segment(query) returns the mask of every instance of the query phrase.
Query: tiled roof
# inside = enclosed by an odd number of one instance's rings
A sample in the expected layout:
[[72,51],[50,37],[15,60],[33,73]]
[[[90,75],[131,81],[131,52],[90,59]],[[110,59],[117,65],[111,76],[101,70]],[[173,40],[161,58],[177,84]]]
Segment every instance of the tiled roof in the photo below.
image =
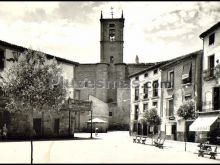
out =
[[130,75],[129,78],[139,75],[146,72],[154,69],[157,68],[165,69],[167,67],[173,64],[177,64],[175,63],[180,62],[183,60],[192,56],[199,55],[197,54],[204,52],[201,50],[197,51],[196,51],[189,54],[185,55],[172,59],[166,61],[158,62],[154,63],[154,65],[147,68],[143,70]]
[[214,25],[210,28],[206,30],[206,31],[199,35],[201,36],[198,37],[203,38],[209,34],[211,32],[215,30],[219,27],[220,27],[220,21]]
[[[0,40],[0,45],[4,47],[8,48],[22,52],[26,50],[27,50],[29,49],[21,46],[20,46],[10,43]],[[55,57],[57,61],[68,63],[76,65],[80,63],[72,61],[59,57],[56,57],[56,56],[45,53],[48,58],[51,59]],[[37,50],[32,50],[35,51]]]

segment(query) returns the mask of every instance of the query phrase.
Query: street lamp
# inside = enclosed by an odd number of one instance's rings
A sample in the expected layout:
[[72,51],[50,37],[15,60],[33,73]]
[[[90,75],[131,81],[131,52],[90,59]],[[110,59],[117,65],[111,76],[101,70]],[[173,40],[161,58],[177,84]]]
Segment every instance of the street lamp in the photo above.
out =
[[[186,119],[184,117],[185,121],[185,131],[184,135],[185,147],[185,152],[186,150]],[[184,111],[184,116],[186,116],[186,111]]]
[[71,136],[71,110],[72,106],[71,102],[71,98],[69,96],[68,100],[68,104],[69,114],[69,136]]
[[90,138],[92,139],[93,138],[92,135],[92,130],[93,132],[92,127],[93,127],[92,120],[92,101],[91,103],[91,107],[90,105],[91,111],[91,133]]

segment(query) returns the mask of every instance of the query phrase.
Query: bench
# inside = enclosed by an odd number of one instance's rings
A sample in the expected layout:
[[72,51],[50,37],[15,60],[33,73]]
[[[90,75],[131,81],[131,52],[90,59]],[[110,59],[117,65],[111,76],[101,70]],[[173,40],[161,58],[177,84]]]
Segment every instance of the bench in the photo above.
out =
[[162,139],[161,139],[159,143],[156,145],[160,148],[163,149],[164,141],[165,143],[165,138],[164,138]]
[[136,136],[133,136],[133,143],[136,143]]
[[199,148],[200,146],[200,149],[198,151],[198,157],[204,157],[204,155],[210,155],[210,159],[216,159],[216,155],[218,154],[217,151],[217,145],[214,150],[213,152],[212,149],[210,145],[200,144]]
[[141,143],[141,136],[136,136],[136,139],[137,143]]
[[145,144],[147,138],[148,137],[144,136],[141,138],[142,144]]
[[159,148],[163,149],[164,141],[165,141],[165,137],[163,138],[158,138],[155,142],[154,140],[154,145]]
[[133,143],[140,143],[145,144],[146,138],[148,137],[144,136],[135,135],[134,137],[133,135]]
[[157,147],[160,140],[160,137],[158,136],[154,138],[153,141],[153,145]]

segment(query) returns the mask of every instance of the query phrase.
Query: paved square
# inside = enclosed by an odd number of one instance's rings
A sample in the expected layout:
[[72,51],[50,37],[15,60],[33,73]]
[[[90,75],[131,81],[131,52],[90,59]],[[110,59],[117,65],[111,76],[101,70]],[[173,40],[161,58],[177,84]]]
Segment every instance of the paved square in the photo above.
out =
[[[146,143],[146,145],[134,143],[132,139],[127,131],[118,131],[116,132],[111,132],[99,134],[95,139],[77,140],[58,141],[48,142],[43,141],[34,143],[34,162],[41,163],[220,163],[219,154],[216,158],[216,160],[209,159],[209,156],[202,157],[198,157],[198,155],[192,152],[187,151],[186,153],[184,150],[183,145],[175,145],[175,147],[170,147],[165,143],[165,149],[160,149],[150,145],[152,140],[150,138]],[[86,133],[82,134],[75,134],[75,136],[80,137],[90,137],[90,134]],[[197,152],[196,149],[195,147],[195,152]]]

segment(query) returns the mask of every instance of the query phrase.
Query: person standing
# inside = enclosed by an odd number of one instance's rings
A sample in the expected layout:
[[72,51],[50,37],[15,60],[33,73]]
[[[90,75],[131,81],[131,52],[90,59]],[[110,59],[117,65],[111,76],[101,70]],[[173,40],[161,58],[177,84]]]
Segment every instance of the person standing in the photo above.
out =
[[95,131],[95,135],[98,136],[98,130],[99,130],[96,126]]
[[7,130],[8,132],[6,125],[7,124],[4,124],[3,128],[2,137],[3,135],[3,140],[6,140],[7,138]]

